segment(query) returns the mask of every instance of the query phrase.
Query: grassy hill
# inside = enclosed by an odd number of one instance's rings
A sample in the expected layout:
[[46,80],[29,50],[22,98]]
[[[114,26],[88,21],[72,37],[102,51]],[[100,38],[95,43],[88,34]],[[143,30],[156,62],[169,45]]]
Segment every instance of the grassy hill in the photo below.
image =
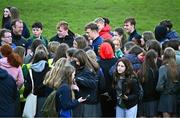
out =
[[31,31],[31,25],[36,21],[41,21],[44,25],[44,36],[51,37],[56,33],[56,25],[58,21],[62,20],[66,20],[70,24],[70,28],[76,33],[83,34],[84,32],[84,26],[89,22],[100,16],[109,18],[111,22],[112,30],[116,27],[123,27],[123,22],[126,17],[132,16],[136,18],[137,22],[137,30],[141,33],[144,31],[149,30],[153,31],[155,26],[163,19],[170,19],[174,22],[174,27],[180,34],[180,10],[179,3],[180,5],[180,0],[124,0],[0,0],[0,7],[1,13],[0,15],[2,19],[2,12],[5,6],[14,6],[19,8],[21,14],[21,18],[28,26]]

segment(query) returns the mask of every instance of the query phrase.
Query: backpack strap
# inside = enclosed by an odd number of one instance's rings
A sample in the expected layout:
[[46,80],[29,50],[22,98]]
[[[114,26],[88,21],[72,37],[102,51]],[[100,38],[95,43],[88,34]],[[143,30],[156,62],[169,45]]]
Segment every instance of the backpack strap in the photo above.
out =
[[32,73],[32,69],[29,69],[30,78],[32,83],[32,88],[31,92],[34,93],[34,83]]

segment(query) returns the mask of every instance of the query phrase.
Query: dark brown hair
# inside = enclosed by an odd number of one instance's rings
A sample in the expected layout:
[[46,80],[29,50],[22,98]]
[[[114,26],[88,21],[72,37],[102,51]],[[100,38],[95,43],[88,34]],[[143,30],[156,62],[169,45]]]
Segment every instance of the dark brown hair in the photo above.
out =
[[43,50],[37,50],[34,55],[32,63],[36,63],[42,60],[48,61],[48,57],[47,53]]
[[74,53],[73,57],[77,58],[80,63],[80,66],[83,67],[83,66],[88,68],[88,69],[92,70],[92,72],[96,73],[99,69],[99,64],[98,63],[93,61],[89,58],[84,50],[80,49]]
[[[149,70],[148,72],[149,68],[152,72],[155,78],[155,70],[156,72],[158,68],[157,67],[157,63],[156,65],[155,60],[158,56],[157,52],[156,52],[152,49],[150,50],[146,53],[144,63],[143,61],[142,67],[140,71],[141,74],[140,75],[141,79],[142,77],[141,81],[142,83],[148,78]],[[154,79],[153,77],[152,79]]]
[[[132,77],[136,77],[136,75],[133,70],[133,68],[131,62],[127,59],[123,57],[121,58],[116,62],[115,66],[115,70],[113,74],[113,78],[114,78],[112,85],[114,88],[116,86],[118,81],[120,78],[120,77],[124,77],[126,79],[128,87],[128,89],[130,89],[132,85],[131,84]],[[125,69],[124,73],[119,74],[117,69],[119,62],[121,62],[125,65],[126,69]]]
[[86,40],[83,36],[79,36],[75,38],[75,40],[77,43],[77,48],[80,49],[84,49],[88,46],[88,42]]
[[93,30],[98,31],[98,27],[97,24],[90,22],[92,23],[90,23],[85,26],[85,30],[89,29]]
[[11,31],[7,29],[2,29],[0,32],[0,39],[4,37],[6,32],[12,33],[11,32]]
[[122,76],[118,73],[117,68],[119,62],[123,62],[124,66],[125,64],[126,69],[124,73],[124,76],[128,78],[132,75],[133,71],[133,68],[131,62],[127,59],[123,57],[121,58],[116,62],[115,67],[116,69],[114,75],[116,78],[119,78],[119,76]]
[[57,49],[54,57],[53,62],[54,63],[59,59],[63,57],[67,58],[66,57],[66,52],[69,47],[66,43],[61,43]]
[[151,40],[147,41],[148,46],[147,44],[147,50],[153,49],[154,50],[158,53],[158,57],[161,57],[161,47],[160,43],[156,40]]
[[124,22],[125,23],[130,22],[130,24],[135,26],[136,24],[135,18],[131,17],[127,18],[126,18]]
[[124,47],[124,45],[127,41],[127,38],[125,33],[123,29],[124,28],[119,27],[114,30],[114,31],[118,33],[119,36],[122,36],[121,45],[121,47]]

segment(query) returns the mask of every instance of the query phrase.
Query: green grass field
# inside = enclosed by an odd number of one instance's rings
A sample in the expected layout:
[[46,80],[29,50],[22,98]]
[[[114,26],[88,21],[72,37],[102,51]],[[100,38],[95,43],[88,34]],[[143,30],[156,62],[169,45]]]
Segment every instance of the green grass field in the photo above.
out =
[[[14,6],[19,8],[21,14],[21,18],[28,26],[31,31],[31,25],[36,21],[41,21],[44,26],[44,36],[49,38],[53,36],[56,32],[56,26],[57,22],[61,20],[65,20],[69,23],[70,27],[75,33],[82,34],[84,33],[84,26],[89,22],[100,16],[109,18],[111,22],[112,30],[116,27],[123,27],[123,22],[126,17],[132,16],[136,18],[137,24],[137,30],[141,33],[144,31],[149,30],[153,31],[155,26],[163,19],[171,19],[174,25],[174,29],[180,33],[180,9],[179,4],[180,6],[180,0],[0,0],[0,10],[3,11],[4,7],[9,6]],[[2,11],[1,13],[1,19],[2,17]]]

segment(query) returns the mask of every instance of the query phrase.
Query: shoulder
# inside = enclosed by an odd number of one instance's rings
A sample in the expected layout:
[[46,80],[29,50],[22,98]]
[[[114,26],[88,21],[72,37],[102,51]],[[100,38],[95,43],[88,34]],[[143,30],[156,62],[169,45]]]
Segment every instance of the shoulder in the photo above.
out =
[[64,39],[73,40],[74,40],[73,36],[69,35],[68,35],[64,37],[66,38]]
[[57,33],[56,35],[51,38],[50,37],[50,41],[57,41],[58,37]]
[[18,70],[21,71],[22,69],[21,65],[20,67],[19,65]]
[[67,84],[64,84],[60,85],[61,86],[57,89],[57,93],[66,92],[70,90],[70,88]]
[[132,77],[132,82],[134,83],[138,83],[138,78],[136,77]]
[[34,39],[36,38],[33,36],[32,36],[27,40],[30,41]]
[[97,36],[97,41],[101,43],[103,42],[103,39],[100,35],[98,38]]
[[48,41],[48,39],[46,37],[42,36],[41,35],[41,39],[46,40],[44,41]]
[[[89,69],[85,67],[83,69],[79,70],[79,74],[90,74],[93,73],[89,70],[91,69]],[[77,72],[77,74],[78,74],[78,73]]]
[[167,66],[165,65],[161,65],[159,69],[159,70],[163,70],[163,71],[167,70]]
[[0,80],[5,79],[7,79],[5,80],[9,82],[7,83],[8,85],[12,84],[16,85],[16,83],[13,77],[5,70],[0,68]]
[[0,68],[0,78],[3,78],[7,76],[8,74],[6,70]]
[[21,41],[27,43],[27,41],[22,35],[21,40]]
[[64,83],[61,85],[60,84],[60,88],[64,89],[65,88],[69,88],[68,84]]

